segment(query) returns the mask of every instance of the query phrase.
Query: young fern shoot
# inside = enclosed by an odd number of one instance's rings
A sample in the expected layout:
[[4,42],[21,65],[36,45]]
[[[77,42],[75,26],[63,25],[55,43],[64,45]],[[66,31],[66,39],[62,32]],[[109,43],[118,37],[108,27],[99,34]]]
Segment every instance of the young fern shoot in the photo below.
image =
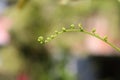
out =
[[49,42],[55,38],[59,35],[64,33],[67,32],[82,32],[82,33],[90,35],[99,39],[106,43],[113,48],[119,52],[120,52],[120,48],[108,41],[108,40],[107,36],[102,37],[96,33],[96,29],[92,29],[91,32],[88,31],[83,28],[81,24],[78,24],[78,28],[77,26],[76,28],[74,24],[72,24],[71,23],[70,28],[67,28],[63,27],[61,31],[55,31],[53,35],[51,35],[45,39],[44,38],[43,36],[39,36],[38,38],[38,42],[40,42],[40,44],[44,44]]

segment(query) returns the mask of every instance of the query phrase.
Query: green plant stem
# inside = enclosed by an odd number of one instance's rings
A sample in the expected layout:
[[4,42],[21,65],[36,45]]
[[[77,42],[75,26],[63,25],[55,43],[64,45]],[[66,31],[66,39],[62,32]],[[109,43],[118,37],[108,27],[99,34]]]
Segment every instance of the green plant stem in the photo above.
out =
[[110,46],[114,49],[118,51],[119,52],[120,52],[120,48],[108,41],[107,37],[102,37],[96,33],[95,34],[96,30],[94,29],[90,32],[84,29],[82,28],[84,27],[79,26],[79,28],[75,28],[72,24],[72,28],[69,28],[67,29],[63,27],[61,31],[55,31],[57,32],[46,39],[44,39],[41,35],[38,39],[38,41],[42,44],[44,44],[51,41],[52,40],[57,37],[57,36],[66,32],[80,32],[90,35],[99,39],[104,42]]
[[120,48],[111,43],[107,40],[103,40],[105,39],[101,37],[95,33],[89,32],[85,30],[81,31],[77,29],[67,29],[66,32],[80,32],[90,35],[99,39],[106,43],[119,52],[120,52]]

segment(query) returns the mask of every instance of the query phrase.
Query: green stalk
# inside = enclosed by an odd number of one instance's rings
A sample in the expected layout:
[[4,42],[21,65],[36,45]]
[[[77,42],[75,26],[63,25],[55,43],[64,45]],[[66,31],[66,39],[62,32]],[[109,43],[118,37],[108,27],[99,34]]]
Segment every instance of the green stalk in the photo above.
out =
[[107,44],[117,51],[120,52],[120,48],[108,41],[107,37],[102,37],[94,32],[96,32],[96,31],[94,28],[91,32],[87,31],[84,29],[83,28],[79,23],[78,27],[80,28],[75,28],[74,24],[72,24],[70,28],[67,29],[63,27],[61,31],[55,31],[55,34],[54,34],[49,37],[45,39],[41,36],[38,38],[38,41],[42,44],[48,43],[49,42],[55,38],[59,35],[65,32],[81,32],[92,36],[99,39]]
[[[120,48],[113,44],[107,40],[106,40],[98,35],[94,33],[89,32],[85,30],[82,31],[80,31],[84,33],[90,35],[97,38],[106,43],[113,48],[119,52],[120,52]],[[75,29],[73,30],[69,29],[65,32],[81,32],[79,31],[81,30]]]

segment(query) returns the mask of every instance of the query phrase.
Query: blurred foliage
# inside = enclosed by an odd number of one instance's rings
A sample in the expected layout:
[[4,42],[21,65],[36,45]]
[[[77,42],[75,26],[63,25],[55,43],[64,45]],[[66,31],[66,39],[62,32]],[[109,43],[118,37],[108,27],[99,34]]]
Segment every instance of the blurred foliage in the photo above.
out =
[[[65,71],[65,67],[67,63],[66,59],[71,54],[67,55],[65,54],[70,52],[68,51],[69,52],[63,51],[67,49],[60,44],[62,44],[68,47],[68,48],[72,47],[73,49],[73,44],[78,44],[83,45],[84,41],[84,39],[80,39],[84,36],[81,36],[78,32],[76,35],[72,33],[66,34],[61,38],[58,38],[55,44],[55,41],[50,43],[50,44],[43,46],[40,45],[37,41],[38,36],[42,35],[44,36],[48,36],[50,32],[51,32],[56,29],[61,29],[61,27],[68,27],[71,23],[77,24],[81,22],[85,28],[88,28],[87,21],[88,19],[98,13],[104,16],[108,19],[110,25],[109,28],[109,32],[117,39],[119,39],[119,28],[120,22],[119,24],[120,14],[119,16],[120,10],[119,11],[120,5],[120,3],[116,0],[66,0],[8,0],[8,4],[11,5],[6,11],[5,15],[11,18],[13,22],[13,24],[12,28],[10,32],[12,37],[11,38],[12,40],[10,44],[13,47],[9,46],[2,52],[6,53],[5,56],[9,54],[7,53],[11,53],[14,55],[20,54],[23,57],[20,60],[18,57],[14,56],[16,58],[12,58],[11,62],[15,60],[15,63],[20,63],[20,66],[23,63],[25,67],[26,72],[30,75],[32,80],[74,80],[69,73],[70,72]],[[52,45],[56,46],[54,48],[56,49],[58,45],[63,54],[64,58],[59,62],[55,63],[53,57],[52,57],[54,52],[51,51],[51,47]],[[7,66],[9,66],[10,70],[17,69],[16,67],[12,67],[8,64],[13,64],[11,63],[7,63]],[[58,74],[54,76],[52,70],[56,69]],[[53,78],[57,76],[60,78]],[[13,50],[12,52],[8,50]],[[55,52],[57,53],[53,55],[55,55],[59,52]],[[17,65],[18,67],[19,69],[19,65]],[[15,59],[18,58],[18,60]],[[8,52],[3,52],[6,51]],[[21,60],[20,62],[18,61]]]

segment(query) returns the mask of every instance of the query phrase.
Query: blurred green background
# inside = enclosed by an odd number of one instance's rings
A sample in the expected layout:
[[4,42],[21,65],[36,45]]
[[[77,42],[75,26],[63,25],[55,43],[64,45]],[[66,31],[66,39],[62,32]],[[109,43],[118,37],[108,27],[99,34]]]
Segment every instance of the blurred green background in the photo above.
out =
[[[84,59],[91,55],[104,56],[108,57],[109,56],[113,56],[111,52],[115,52],[118,56],[119,55],[117,52],[107,45],[101,42],[100,41],[88,36],[80,33],[72,33],[74,32],[64,34],[59,36],[55,39],[48,43],[44,45],[40,45],[40,44],[41,43],[37,42],[37,38],[41,35],[45,36],[46,37],[52,34],[56,30],[61,30],[62,26],[68,28],[71,24],[75,24],[76,25],[80,23],[82,24],[84,28],[90,31],[92,28],[96,28],[98,33],[102,36],[107,35],[110,41],[118,46],[120,46],[120,41],[119,43],[120,38],[119,34],[120,26],[120,1],[118,0],[0,0],[0,80],[100,80],[91,78],[92,75],[90,76],[91,73],[87,72],[89,74],[84,77],[88,77],[90,79],[80,79],[78,76],[82,77],[82,73],[79,73],[79,67],[76,62],[80,59]],[[109,80],[109,77],[108,79],[105,80]],[[94,77],[96,76],[95,74]]]

